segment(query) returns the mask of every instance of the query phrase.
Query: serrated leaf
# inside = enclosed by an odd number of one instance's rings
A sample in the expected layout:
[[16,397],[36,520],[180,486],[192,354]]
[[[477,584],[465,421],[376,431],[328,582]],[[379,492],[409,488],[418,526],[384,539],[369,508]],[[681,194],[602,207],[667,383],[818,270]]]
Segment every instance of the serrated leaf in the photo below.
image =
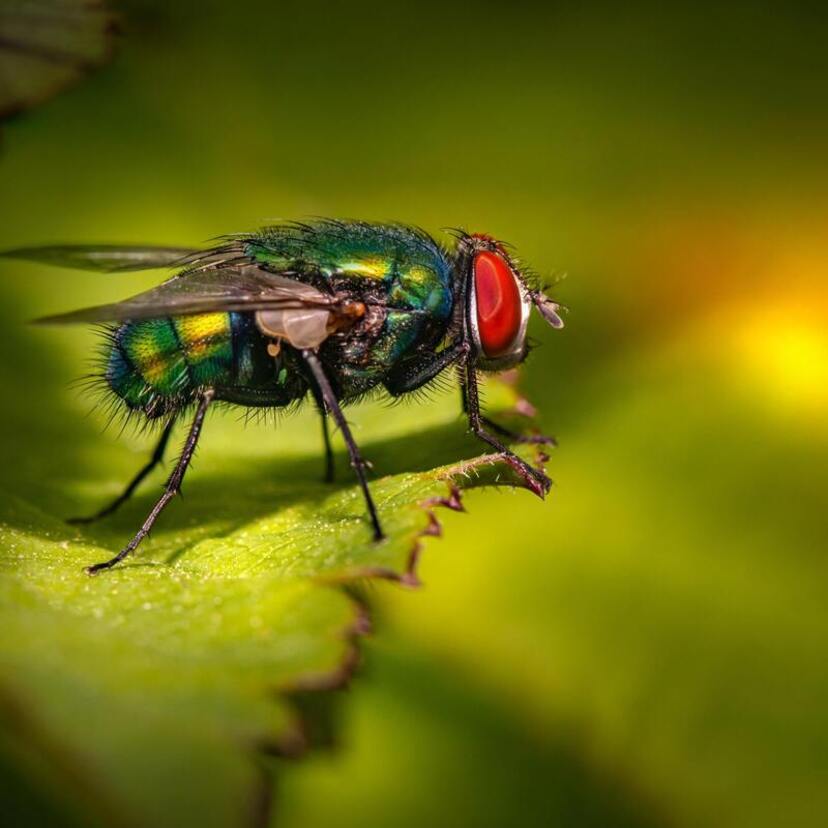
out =
[[[321,484],[318,427],[312,412],[277,429],[261,426],[243,431],[226,418],[208,419],[203,448],[185,487],[186,497],[169,508],[152,539],[121,567],[90,579],[82,567],[112,555],[135,528],[158,492],[150,485],[114,519],[80,531],[65,524],[61,508],[90,509],[119,489],[132,465],[111,437],[83,439],[98,468],[91,479],[64,466],[60,444],[49,453],[56,474],[38,483],[28,479],[15,491],[6,485],[0,513],[0,697],[10,745],[31,745],[59,799],[72,800],[87,824],[143,826],[226,826],[251,824],[264,806],[266,787],[257,759],[261,750],[291,752],[302,746],[301,726],[286,694],[300,688],[330,688],[344,679],[353,660],[353,637],[366,626],[361,606],[337,585],[372,576],[415,582],[414,565],[422,536],[436,532],[435,506],[457,506],[457,486],[513,480],[495,457],[475,457],[480,447],[465,435],[454,394],[432,406],[365,410],[356,415],[385,438],[363,448],[381,475],[371,484],[389,539],[373,543],[362,500],[342,454],[338,457],[340,484]],[[496,411],[515,404],[514,391],[504,387],[491,405]],[[275,445],[281,432],[287,452]]]

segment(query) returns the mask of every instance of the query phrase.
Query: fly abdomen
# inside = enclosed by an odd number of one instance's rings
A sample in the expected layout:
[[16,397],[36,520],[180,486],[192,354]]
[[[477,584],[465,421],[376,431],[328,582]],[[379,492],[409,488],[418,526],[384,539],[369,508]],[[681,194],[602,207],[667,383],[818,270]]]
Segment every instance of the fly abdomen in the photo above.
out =
[[175,410],[190,402],[198,388],[219,385],[228,381],[233,370],[233,339],[230,313],[212,313],[169,318],[151,319],[125,323],[115,330],[106,376],[109,386],[130,408],[142,410],[148,417],[158,417]]

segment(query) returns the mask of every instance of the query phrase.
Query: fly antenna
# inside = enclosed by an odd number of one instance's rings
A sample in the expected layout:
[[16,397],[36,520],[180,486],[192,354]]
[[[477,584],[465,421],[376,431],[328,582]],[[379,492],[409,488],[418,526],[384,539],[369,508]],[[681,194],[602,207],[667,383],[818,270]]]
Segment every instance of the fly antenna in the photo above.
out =
[[560,329],[564,327],[564,322],[561,315],[561,311],[566,311],[566,308],[548,297],[540,291],[532,291],[530,295],[533,302],[539,312],[550,326],[556,329]]

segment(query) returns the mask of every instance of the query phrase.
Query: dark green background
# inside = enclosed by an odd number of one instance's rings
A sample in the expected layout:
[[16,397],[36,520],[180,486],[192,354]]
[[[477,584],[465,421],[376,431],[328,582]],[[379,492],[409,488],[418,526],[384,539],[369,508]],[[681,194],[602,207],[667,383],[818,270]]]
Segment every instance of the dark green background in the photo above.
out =
[[[525,369],[525,387],[560,444],[549,467],[557,485],[545,504],[524,493],[469,495],[469,514],[447,517],[445,539],[426,545],[423,591],[371,586],[377,629],[362,671],[342,699],[336,749],[281,768],[275,795],[280,826],[501,825],[816,826],[828,820],[828,688],[825,513],[828,487],[827,86],[826,28],[819,4],[652,4],[123,2],[124,35],[115,64],[4,130],[0,175],[0,247],[58,241],[195,242],[271,220],[316,214],[414,222],[432,231],[459,225],[506,239],[543,275],[569,274],[557,293],[571,308],[564,333],[533,327],[539,346]],[[82,331],[48,335],[21,326],[30,317],[124,295],[117,282],[66,272],[24,279],[6,265],[2,283],[3,488],[34,493],[53,456],[24,439],[34,429],[60,440],[84,408],[68,391],[55,408],[55,390],[77,373],[92,340]],[[60,462],[91,466],[81,452],[66,452]]]

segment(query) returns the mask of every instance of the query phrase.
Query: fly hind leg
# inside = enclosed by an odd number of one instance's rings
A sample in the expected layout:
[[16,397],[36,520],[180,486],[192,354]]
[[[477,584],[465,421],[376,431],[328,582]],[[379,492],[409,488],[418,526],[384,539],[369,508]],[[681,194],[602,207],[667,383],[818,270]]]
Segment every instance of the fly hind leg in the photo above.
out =
[[132,553],[149,533],[158,517],[172,498],[180,492],[181,484],[198,442],[207,409],[214,396],[213,389],[207,389],[202,394],[198,402],[198,406],[181,454],[161,496],[138,531],[127,545],[115,556],[110,560],[92,565],[85,570],[89,575],[112,567]]
[[152,454],[150,459],[139,471],[126,487],[123,492],[93,515],[69,518],[67,522],[74,525],[83,525],[95,522],[117,511],[132,495],[140,484],[162,460],[174,425],[174,418],[168,421]]

